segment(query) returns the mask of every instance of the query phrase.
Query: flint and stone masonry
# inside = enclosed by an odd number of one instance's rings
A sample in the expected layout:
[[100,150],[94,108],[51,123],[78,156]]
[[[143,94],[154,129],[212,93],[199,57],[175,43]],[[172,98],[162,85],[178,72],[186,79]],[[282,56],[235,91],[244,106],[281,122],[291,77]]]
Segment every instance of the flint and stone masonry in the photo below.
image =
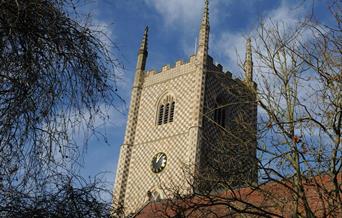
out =
[[[233,78],[230,72],[223,72],[223,67],[219,64],[215,65],[213,59],[208,54],[209,34],[210,30],[209,21],[209,6],[206,0],[205,7],[200,27],[197,52],[186,61],[178,60],[173,67],[165,65],[160,72],[145,69],[148,53],[148,27],[146,27],[138,54],[136,70],[131,96],[129,112],[124,141],[121,147],[114,191],[114,204],[123,208],[126,215],[136,212],[148,202],[165,198],[171,198],[174,192],[189,194],[194,191],[200,191],[209,189],[216,190],[212,185],[220,181],[230,182],[232,186],[243,186],[251,182],[256,182],[257,178],[256,145],[256,86],[253,80],[253,67],[251,41],[247,40],[245,67],[245,77],[243,81]],[[161,164],[158,174],[152,170],[153,157],[161,153],[165,154],[164,159],[154,159],[156,165]]]

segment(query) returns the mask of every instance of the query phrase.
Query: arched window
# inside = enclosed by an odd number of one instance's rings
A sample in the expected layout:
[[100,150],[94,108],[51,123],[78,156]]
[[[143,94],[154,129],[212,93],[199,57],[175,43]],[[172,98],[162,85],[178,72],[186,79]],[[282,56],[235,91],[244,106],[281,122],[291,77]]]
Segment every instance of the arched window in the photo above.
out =
[[157,124],[160,125],[168,123],[173,122],[174,119],[175,103],[173,96],[169,95],[166,95],[160,102],[158,107],[158,111]]

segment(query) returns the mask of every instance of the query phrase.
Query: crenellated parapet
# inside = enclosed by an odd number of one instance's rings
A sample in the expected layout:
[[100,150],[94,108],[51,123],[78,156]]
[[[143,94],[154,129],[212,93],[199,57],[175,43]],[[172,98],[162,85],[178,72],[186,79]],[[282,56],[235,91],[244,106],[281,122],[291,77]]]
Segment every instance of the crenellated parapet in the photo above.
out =
[[[182,60],[181,59],[176,61],[175,64],[172,65],[168,64],[165,65],[158,71],[154,69],[148,70],[145,73],[145,78],[148,78],[157,75],[165,73],[169,73],[173,71],[176,68],[182,67],[184,65],[190,65],[188,64],[196,65],[197,63],[197,56],[195,55],[191,55],[188,60],[188,61],[185,62]],[[214,64],[213,58],[210,56],[208,56],[208,62],[207,60],[208,66],[208,70],[210,71],[214,71],[218,72],[225,73],[231,77],[232,73],[228,71],[226,72],[223,71],[223,66],[220,64]]]
[[184,61],[182,60],[177,60],[175,66],[176,67],[180,66],[184,64]]
[[[164,65],[160,70],[151,69],[144,72],[144,86],[148,86],[157,83],[169,80],[169,79],[189,73],[194,72],[198,63],[196,55],[191,55],[187,61],[183,61],[182,59],[177,60],[173,65],[168,64]],[[207,60],[207,72],[213,72],[221,74],[227,79],[229,79],[237,83],[243,87],[245,83],[241,79],[233,77],[232,73],[229,71],[224,71],[223,67],[220,63],[215,63],[212,57],[208,55]]]
[[175,73],[175,71],[179,71],[181,72],[183,71],[182,68],[186,68],[190,66],[188,65],[194,65],[196,61],[196,55],[193,55],[189,57],[189,60],[185,62],[182,60],[181,59],[176,61],[175,64],[172,65],[168,64],[165,65],[158,71],[154,69],[150,70],[147,70],[144,75],[145,75],[145,79],[151,79],[151,77],[156,76],[158,77],[166,75],[166,74]]

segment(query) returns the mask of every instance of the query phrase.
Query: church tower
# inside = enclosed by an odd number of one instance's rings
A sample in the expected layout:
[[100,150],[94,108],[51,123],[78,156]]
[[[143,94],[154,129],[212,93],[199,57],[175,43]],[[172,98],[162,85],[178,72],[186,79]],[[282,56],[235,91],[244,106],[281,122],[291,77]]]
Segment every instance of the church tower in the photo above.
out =
[[186,195],[193,192],[200,192],[205,190],[219,191],[225,188],[224,184],[230,187],[241,187],[257,181],[256,140],[256,87],[252,77],[251,42],[247,43],[245,74],[245,80],[234,79],[229,71],[224,72],[221,64],[216,65],[208,53],[209,49],[209,2],[205,0],[205,7],[200,26],[198,46],[196,53],[185,62],[181,60],[177,61],[173,66],[165,65],[159,72],[152,70],[145,70],[148,53],[148,27],[146,27],[138,53],[138,57],[124,142],[121,146],[115,186],[113,203],[118,207],[122,207],[126,215],[137,211],[148,202],[172,197],[172,193],[176,192]]

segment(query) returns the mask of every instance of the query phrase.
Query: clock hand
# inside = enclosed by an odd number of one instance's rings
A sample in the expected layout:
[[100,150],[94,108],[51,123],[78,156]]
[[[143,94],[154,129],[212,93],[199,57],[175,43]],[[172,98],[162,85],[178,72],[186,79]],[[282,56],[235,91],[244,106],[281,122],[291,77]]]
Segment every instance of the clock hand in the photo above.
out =
[[157,158],[158,158],[156,162],[156,163],[160,163],[159,162],[162,156],[160,153]]

